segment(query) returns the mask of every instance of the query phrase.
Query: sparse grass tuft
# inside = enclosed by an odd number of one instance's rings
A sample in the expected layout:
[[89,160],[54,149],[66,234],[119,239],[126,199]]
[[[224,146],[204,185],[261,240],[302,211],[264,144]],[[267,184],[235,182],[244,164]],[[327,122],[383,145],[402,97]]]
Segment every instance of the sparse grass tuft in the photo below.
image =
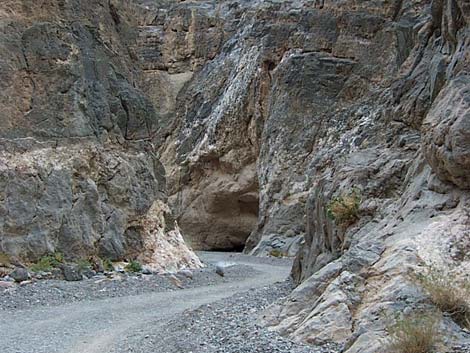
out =
[[92,268],[92,265],[90,261],[86,259],[81,259],[79,260],[78,260],[76,264],[77,264],[79,270],[82,271],[88,270]]
[[350,193],[338,196],[332,199],[328,205],[327,210],[327,215],[332,219],[339,225],[343,227],[347,227],[355,222],[359,217],[358,215],[361,198],[357,189],[353,189]]
[[64,257],[61,253],[57,252],[56,253],[48,255],[46,255],[40,258],[36,263],[32,264],[31,268],[31,271],[36,272],[49,272],[53,269],[58,267],[65,262]]
[[0,277],[3,277],[9,274],[10,270],[9,269],[10,264],[11,266],[11,261],[10,256],[4,253],[0,252]]
[[140,272],[142,271],[142,267],[141,265],[138,261],[134,260],[132,260],[127,266],[126,264],[125,270],[128,272]]
[[414,314],[412,316],[396,320],[392,325],[387,328],[390,339],[388,348],[390,353],[433,353],[439,340],[439,333],[438,329],[439,317],[435,314]]
[[429,265],[424,272],[415,275],[417,283],[428,293],[433,304],[443,312],[447,313],[459,326],[466,328],[470,328],[470,281],[460,282],[455,275],[447,271]]
[[110,272],[114,271],[114,266],[112,262],[109,258],[104,258],[106,259],[102,259],[102,262],[104,270]]

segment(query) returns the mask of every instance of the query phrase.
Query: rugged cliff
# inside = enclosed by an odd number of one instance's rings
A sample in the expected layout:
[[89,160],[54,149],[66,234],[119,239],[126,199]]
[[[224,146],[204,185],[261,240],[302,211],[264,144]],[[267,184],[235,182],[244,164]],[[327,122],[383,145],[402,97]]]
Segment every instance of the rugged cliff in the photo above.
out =
[[[451,268],[458,279],[468,266],[469,222],[470,129],[469,122],[469,5],[463,1],[404,1],[195,1],[167,4],[146,1],[140,17],[141,56],[148,65],[143,78],[154,89],[153,101],[169,114],[158,133],[164,146],[159,149],[169,177],[170,200],[185,233],[196,247],[216,249],[238,249],[246,243],[246,251],[256,254],[298,254],[292,275],[300,285],[284,304],[272,309],[264,321],[283,334],[318,345],[332,340],[349,352],[380,352],[386,321],[397,312],[425,306],[425,296],[407,275],[423,264],[436,263]],[[446,319],[442,329],[450,341],[461,339],[462,331]]]
[[1,79],[0,112],[0,251],[23,260],[33,261],[46,254],[58,251],[73,259],[94,255],[115,260],[138,258],[156,269],[198,265],[199,261],[186,247],[177,228],[173,230],[173,219],[166,203],[165,171],[155,154],[151,139],[156,129],[157,113],[150,101],[138,87],[140,69],[134,50],[137,34],[126,4],[119,1],[8,1],[0,3],[0,75]]

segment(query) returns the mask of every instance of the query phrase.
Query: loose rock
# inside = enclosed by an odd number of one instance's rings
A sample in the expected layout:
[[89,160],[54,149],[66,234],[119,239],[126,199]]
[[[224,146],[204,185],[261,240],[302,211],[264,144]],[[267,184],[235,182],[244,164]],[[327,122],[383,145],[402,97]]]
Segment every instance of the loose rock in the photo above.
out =
[[20,282],[27,281],[30,277],[28,270],[22,267],[16,267],[13,272],[10,273],[10,277],[12,277],[16,282]]
[[73,265],[64,265],[63,267],[63,271],[64,277],[66,281],[80,281],[84,278],[83,277],[82,273],[78,267]]

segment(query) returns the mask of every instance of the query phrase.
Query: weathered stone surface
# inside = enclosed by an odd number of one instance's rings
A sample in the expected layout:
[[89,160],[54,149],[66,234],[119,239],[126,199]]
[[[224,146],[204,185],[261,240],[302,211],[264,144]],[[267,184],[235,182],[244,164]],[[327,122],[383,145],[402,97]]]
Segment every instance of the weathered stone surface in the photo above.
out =
[[73,265],[63,265],[62,269],[65,281],[80,281],[84,278],[83,277],[82,273],[78,267]]
[[27,269],[26,268],[18,267],[16,268],[8,275],[12,278],[17,282],[22,282],[27,280],[30,278],[30,274],[29,274]]
[[177,228],[173,227],[171,213],[166,204],[166,184],[164,168],[158,160],[152,138],[158,128],[158,115],[152,103],[137,85],[142,74],[135,50],[137,43],[137,25],[130,9],[134,4],[123,1],[45,1],[40,4],[30,0],[21,2],[7,0],[0,3],[0,57],[1,92],[0,97],[0,251],[32,262],[43,255],[57,251],[72,259],[91,256],[98,256],[115,260],[140,258],[159,270],[201,265],[193,253],[186,248]]
[[[205,248],[241,248],[257,222],[248,247],[253,249],[263,237],[275,240],[283,253],[294,255],[305,231],[302,212],[308,193],[308,182],[303,172],[314,143],[313,137],[328,133],[321,123],[335,116],[328,104],[335,104],[338,99],[350,105],[369,92],[371,83],[361,77],[367,76],[375,83],[397,70],[393,46],[398,30],[384,19],[380,12],[394,13],[389,7],[367,16],[334,7],[321,10],[309,2],[297,1],[286,3],[244,2],[224,1],[216,6],[209,2],[178,3],[157,12],[158,5],[148,3],[141,20],[141,37],[146,39],[139,52],[144,61],[156,63],[144,75],[146,84],[165,85],[170,95],[168,99],[153,95],[153,99],[165,114],[173,109],[177,119],[161,125],[169,128],[156,134],[167,141],[161,150],[162,160],[168,172],[171,200],[182,228],[195,246]],[[171,85],[167,72],[176,72],[189,81],[182,85]],[[185,48],[195,49],[182,56],[179,25],[186,32],[182,37]],[[170,41],[177,54],[172,61],[165,52]],[[254,252],[267,254],[270,248],[263,245]],[[207,35],[219,45],[207,48]],[[158,55],[149,55],[149,42]],[[305,116],[317,116],[307,125]],[[192,42],[195,37],[202,37],[201,42]],[[404,39],[405,52],[409,43]],[[352,50],[351,42],[359,46]],[[160,39],[151,42],[154,35]],[[181,87],[177,94],[174,87]]]
[[[469,8],[464,1],[281,1],[227,1],[214,4],[205,1],[150,5],[143,11],[146,25],[158,27],[158,41],[153,45],[154,56],[140,53],[144,60],[156,62],[158,74],[149,70],[147,83],[168,86],[168,97],[151,94],[157,109],[174,118],[161,125],[167,127],[156,134],[165,142],[160,152],[167,171],[171,204],[182,228],[195,246],[210,249],[237,248],[246,242],[246,252],[263,255],[272,253],[297,254],[293,275],[299,286],[283,304],[271,309],[264,322],[292,338],[313,343],[334,341],[350,352],[379,352],[384,349],[374,341],[385,337],[383,316],[423,305],[423,295],[407,278],[407,271],[429,257],[449,259],[444,248],[453,248],[454,253],[464,253],[456,244],[466,237],[462,230],[468,227],[468,142]],[[333,200],[353,192],[357,193],[359,201],[352,221],[342,225],[329,211]],[[430,232],[437,223],[456,229],[452,236],[440,228],[439,232]],[[165,52],[170,41],[176,50],[173,62]],[[206,46],[208,36],[221,39],[211,50]],[[205,35],[200,23],[215,23],[212,31]],[[170,84],[173,79],[184,73],[184,83]],[[466,268],[468,259],[455,262],[456,268]],[[164,8],[157,17],[151,15],[159,5]],[[251,200],[249,208],[241,204],[242,200]],[[200,44],[192,39],[202,37]]]
[[[1,110],[0,201],[0,251],[29,258],[51,251],[73,248],[74,254],[97,254],[114,258],[138,257],[158,271],[166,266],[175,271],[183,265],[200,266],[193,253],[187,249],[174,219],[195,248],[241,250],[256,254],[297,254],[292,274],[299,285],[288,299],[268,311],[263,322],[291,338],[316,344],[333,341],[347,352],[383,352],[377,341],[386,338],[385,317],[427,305],[424,295],[409,279],[407,273],[424,262],[438,261],[453,267],[459,275],[468,271],[470,137],[469,118],[469,6],[464,0],[282,1],[203,1],[138,0],[128,1],[47,2],[40,9],[31,2],[22,7],[15,1],[4,1],[0,8],[0,30],[5,39],[0,42]],[[331,211],[333,202],[353,194],[358,199],[345,223]],[[449,337],[466,338],[446,321],[441,325]]]
[[[463,20],[469,9],[461,1],[433,2],[432,10],[441,13],[438,20],[413,18],[420,23],[414,26],[408,55],[386,81],[381,80],[382,92],[370,92],[374,100],[365,99],[360,105],[338,106],[338,98],[334,101],[336,119],[344,115],[349,127],[342,131],[340,123],[324,135],[320,133],[312,148],[315,153],[303,171],[311,177],[305,211],[306,223],[305,242],[296,258],[293,275],[300,285],[285,302],[270,309],[263,320],[269,326],[293,338],[316,343],[332,341],[341,345],[345,352],[383,352],[383,346],[376,344],[378,340],[386,341],[386,327],[396,312],[407,312],[428,305],[424,295],[407,274],[424,263],[448,266],[463,274],[469,267],[469,258],[450,254],[461,254],[469,236],[468,151],[468,116],[468,23]],[[357,222],[344,228],[327,214],[333,197],[343,195],[354,188],[358,189],[361,196]],[[445,323],[442,329],[450,347],[460,340],[468,343],[468,338],[452,325]],[[346,289],[337,283],[345,276],[358,279]],[[404,2],[398,16],[410,16],[408,3]],[[422,13],[432,9],[426,5]],[[340,135],[335,141],[332,134]],[[392,21],[403,21],[396,17]]]
[[433,169],[440,178],[452,182],[463,189],[470,189],[470,183],[470,75],[460,75],[447,84],[436,99],[431,110],[427,115],[422,127],[425,132],[424,148],[426,157]]

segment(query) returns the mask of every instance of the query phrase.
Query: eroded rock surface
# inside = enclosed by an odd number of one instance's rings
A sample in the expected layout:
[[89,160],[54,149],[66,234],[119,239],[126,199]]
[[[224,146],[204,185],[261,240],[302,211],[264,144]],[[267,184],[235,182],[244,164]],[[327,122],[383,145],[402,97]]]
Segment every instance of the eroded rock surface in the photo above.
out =
[[198,259],[186,246],[166,204],[166,188],[165,171],[155,154],[151,139],[158,126],[157,111],[138,85],[141,70],[134,48],[137,42],[137,33],[128,2],[114,1],[7,1],[0,4],[0,75],[1,79],[0,112],[0,252],[25,261],[34,261],[46,254],[60,251],[71,260],[96,255],[113,260],[138,259],[158,269],[201,265]]
[[[139,52],[143,60],[156,63],[143,74],[151,85],[153,76],[172,77],[173,85],[162,79],[153,82],[168,87],[165,106],[156,95],[152,99],[167,113],[173,109],[174,115],[157,135],[164,143],[160,152],[169,176],[170,199],[180,224],[195,246],[203,248],[236,248],[247,240],[246,251],[255,254],[298,254],[292,275],[300,285],[285,303],[269,311],[264,323],[292,338],[316,344],[335,342],[348,352],[381,352],[387,318],[398,312],[427,306],[424,294],[409,279],[407,273],[420,264],[438,261],[464,274],[469,262],[466,256],[452,256],[469,235],[469,59],[469,6],[464,0],[439,1],[224,1],[196,1],[168,4],[145,2],[139,22],[143,38],[158,38],[150,56],[147,45]],[[331,212],[332,202],[352,194],[358,197],[357,211],[345,222],[339,222]],[[447,319],[442,326],[449,343],[469,338]],[[167,51],[172,41],[173,56]]]

